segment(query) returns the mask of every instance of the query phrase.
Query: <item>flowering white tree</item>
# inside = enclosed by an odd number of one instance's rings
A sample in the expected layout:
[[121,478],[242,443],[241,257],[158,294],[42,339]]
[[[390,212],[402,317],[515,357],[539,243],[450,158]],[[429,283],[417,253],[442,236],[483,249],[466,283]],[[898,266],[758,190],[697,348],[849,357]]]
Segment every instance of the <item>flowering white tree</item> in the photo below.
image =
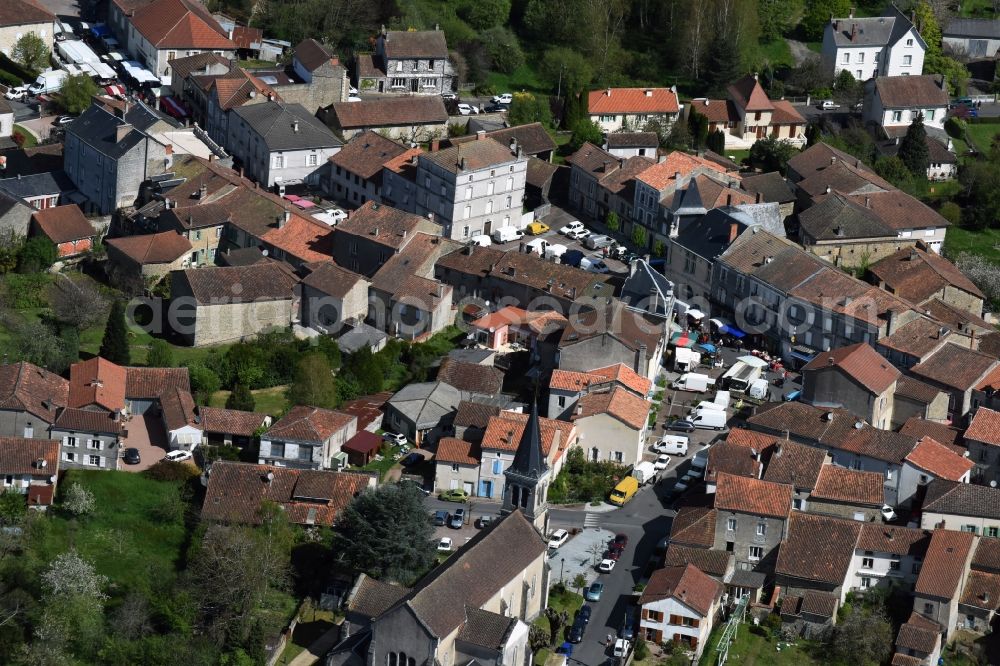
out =
[[68,488],[62,503],[62,507],[77,517],[90,514],[93,510],[95,502],[93,494],[78,483],[74,482]]
[[47,600],[54,601],[70,598],[89,601],[96,606],[100,605],[109,597],[102,591],[108,581],[107,577],[97,573],[92,564],[84,559],[74,550],[59,555],[42,575],[42,582]]

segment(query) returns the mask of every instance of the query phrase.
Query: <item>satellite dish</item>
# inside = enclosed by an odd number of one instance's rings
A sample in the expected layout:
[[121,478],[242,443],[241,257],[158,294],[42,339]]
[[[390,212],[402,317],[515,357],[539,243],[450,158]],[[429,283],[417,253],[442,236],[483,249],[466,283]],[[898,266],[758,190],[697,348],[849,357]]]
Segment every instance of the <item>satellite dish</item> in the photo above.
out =
[[996,488],[997,486],[997,482],[994,480],[989,483],[991,488]]

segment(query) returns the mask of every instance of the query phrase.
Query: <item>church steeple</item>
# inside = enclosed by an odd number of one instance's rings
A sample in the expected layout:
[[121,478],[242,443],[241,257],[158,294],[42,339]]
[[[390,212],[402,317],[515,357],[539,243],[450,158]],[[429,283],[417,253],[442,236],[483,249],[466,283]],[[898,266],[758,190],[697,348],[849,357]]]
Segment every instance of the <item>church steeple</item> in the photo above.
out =
[[505,470],[505,485],[501,513],[505,515],[518,508],[544,535],[547,531],[547,510],[546,493],[549,480],[550,470],[542,449],[537,402],[532,405],[532,411],[526,424],[513,460],[509,467]]

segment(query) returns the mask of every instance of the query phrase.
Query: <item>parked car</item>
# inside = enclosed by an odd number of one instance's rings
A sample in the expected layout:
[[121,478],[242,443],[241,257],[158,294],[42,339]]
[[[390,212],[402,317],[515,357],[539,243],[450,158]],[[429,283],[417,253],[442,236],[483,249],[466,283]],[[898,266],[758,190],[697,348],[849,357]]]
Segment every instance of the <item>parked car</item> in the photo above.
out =
[[457,100],[458,98],[456,94],[452,92],[443,92],[442,94],[441,92],[441,97],[446,100]]
[[594,249],[600,249],[612,246],[615,242],[615,240],[609,236],[601,234],[602,235],[591,235],[585,239],[584,244],[587,248]]
[[604,584],[599,582],[593,582],[587,589],[585,593],[585,600],[595,602],[600,601],[604,588]]
[[666,469],[669,466],[671,458],[669,454],[660,454],[654,463],[654,469],[658,471]]
[[567,235],[574,231],[586,229],[581,221],[572,221],[558,230],[558,234]]
[[561,654],[566,656],[567,660],[572,656],[573,652],[573,644],[568,641],[564,641],[556,650],[556,654]]
[[473,245],[483,247],[487,247],[491,246],[493,242],[491,238],[487,235],[482,234],[471,237],[468,241],[469,245]]
[[897,519],[897,515],[893,508],[885,503],[881,510],[881,514],[883,521],[888,522],[893,521]]
[[566,543],[570,536],[567,530],[563,529],[557,529],[550,537],[548,543],[548,549],[557,549]]
[[613,656],[617,658],[625,657],[629,653],[630,647],[630,642],[620,637],[615,643],[613,651]]
[[488,527],[493,524],[494,520],[493,516],[481,516],[477,521],[477,525],[479,529],[484,529]]
[[464,503],[468,501],[469,495],[464,489],[452,489],[447,491],[441,492],[438,496],[439,500],[446,501]]
[[628,535],[624,533],[617,533],[613,539],[613,543],[621,546],[622,548],[627,547],[629,540]]
[[22,85],[20,86],[10,87],[4,95],[7,100],[17,100],[25,98],[29,95],[29,91],[27,85]]
[[465,103],[459,103],[456,107],[460,115],[474,115],[478,114],[478,110],[475,107]]
[[497,113],[505,110],[505,107],[499,104],[495,103],[490,104],[485,106],[483,110],[487,113]]
[[589,263],[585,267],[586,270],[593,273],[602,274],[606,274],[610,272],[610,268],[601,260],[589,260]]
[[620,558],[622,554],[621,550],[612,548],[606,551],[604,555],[603,559],[607,559],[616,561]]
[[679,419],[665,423],[665,428],[670,431],[685,432],[689,433],[694,431],[695,427],[693,423],[684,419]]
[[546,224],[542,222],[536,220],[528,224],[525,230],[527,234],[534,235],[539,235],[550,231],[550,227]]
[[496,104],[512,104],[512,93],[501,93],[491,98],[491,101]]
[[446,525],[450,517],[448,511],[443,510],[439,510],[434,512],[432,521],[432,525],[442,527]]
[[565,234],[568,238],[575,240],[582,240],[586,238],[591,235],[590,231],[584,228],[579,228],[570,231]]
[[613,571],[616,561],[608,558],[602,560],[598,566],[598,571],[601,573],[609,573]]
[[465,520],[465,508],[457,508],[452,514],[449,525],[452,529],[460,529],[464,526]]
[[69,115],[62,115],[53,120],[53,125],[59,127],[65,126],[75,120],[75,116]]
[[383,441],[400,446],[405,445],[407,441],[406,437],[402,434],[390,432],[385,432],[382,436]]
[[586,625],[590,621],[592,614],[592,607],[584,603],[577,612],[576,617],[577,620],[582,620]]
[[445,537],[440,539],[437,546],[437,550],[443,552],[451,552],[453,545],[453,540],[449,537]]
[[125,449],[124,456],[124,462],[127,464],[139,464],[141,461],[140,451],[136,448],[130,448]]
[[835,110],[840,108],[840,105],[836,103],[831,100],[824,100],[817,105],[817,108],[821,110]]
[[582,642],[584,633],[586,629],[587,623],[579,620],[577,620],[572,625],[568,633],[568,642],[573,643],[578,643]]
[[[347,219],[348,215],[346,211],[338,208],[334,208],[327,211],[326,212],[333,220],[335,224]],[[402,441],[405,442],[405,436]]]
[[628,640],[632,640],[635,634],[636,616],[636,612],[635,608],[626,608],[624,619],[619,633],[620,637]]
[[171,462],[180,462],[191,459],[193,457],[190,451],[181,450],[171,451],[172,452],[167,453],[164,459]]
[[801,390],[796,389],[785,393],[783,397],[783,401],[794,401],[798,399],[801,394]]

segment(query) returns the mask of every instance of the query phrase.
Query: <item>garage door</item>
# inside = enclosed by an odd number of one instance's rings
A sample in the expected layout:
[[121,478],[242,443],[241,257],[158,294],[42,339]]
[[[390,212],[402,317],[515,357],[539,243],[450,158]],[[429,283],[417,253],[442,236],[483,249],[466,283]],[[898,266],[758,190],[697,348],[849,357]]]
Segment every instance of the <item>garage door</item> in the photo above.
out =
[[463,484],[463,488],[466,493],[470,495],[472,495],[474,491],[474,484],[471,482],[464,482]]

